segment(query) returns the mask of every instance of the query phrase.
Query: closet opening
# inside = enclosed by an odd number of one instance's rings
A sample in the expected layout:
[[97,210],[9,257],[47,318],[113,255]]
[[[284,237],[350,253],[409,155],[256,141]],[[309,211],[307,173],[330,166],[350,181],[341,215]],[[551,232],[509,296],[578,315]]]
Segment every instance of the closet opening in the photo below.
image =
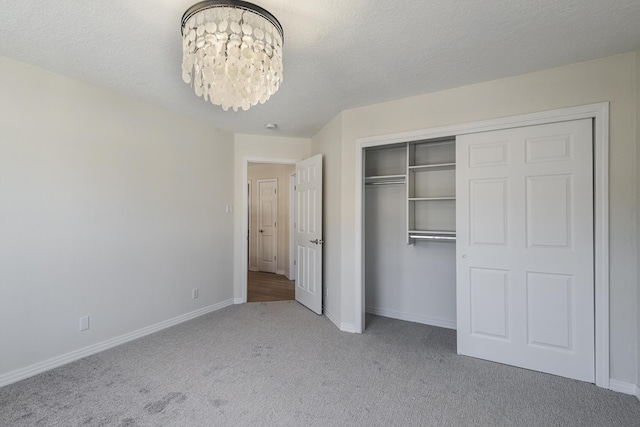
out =
[[365,311],[372,314],[436,326],[455,329],[456,308],[455,219],[455,137],[447,137],[370,147],[363,149],[364,176],[364,202],[363,217]]

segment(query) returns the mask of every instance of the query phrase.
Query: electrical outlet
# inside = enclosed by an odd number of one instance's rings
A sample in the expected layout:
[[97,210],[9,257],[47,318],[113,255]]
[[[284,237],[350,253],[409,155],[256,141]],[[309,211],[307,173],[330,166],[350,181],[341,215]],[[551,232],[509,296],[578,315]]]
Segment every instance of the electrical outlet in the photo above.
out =
[[196,288],[192,290],[192,297],[193,299],[197,299],[199,295],[198,288]]
[[84,316],[79,318],[79,329],[80,331],[84,331],[89,329],[89,316]]

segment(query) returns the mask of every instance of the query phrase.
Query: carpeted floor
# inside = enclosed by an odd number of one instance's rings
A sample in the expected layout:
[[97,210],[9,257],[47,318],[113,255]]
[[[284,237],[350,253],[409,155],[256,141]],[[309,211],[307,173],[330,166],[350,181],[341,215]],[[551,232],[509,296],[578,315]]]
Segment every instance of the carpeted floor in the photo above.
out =
[[0,426],[342,426],[640,426],[640,402],[634,397],[599,389],[594,385],[455,355],[455,331],[373,316],[367,317],[367,332],[361,335],[342,333],[324,317],[317,316],[294,301],[233,306],[0,389]]

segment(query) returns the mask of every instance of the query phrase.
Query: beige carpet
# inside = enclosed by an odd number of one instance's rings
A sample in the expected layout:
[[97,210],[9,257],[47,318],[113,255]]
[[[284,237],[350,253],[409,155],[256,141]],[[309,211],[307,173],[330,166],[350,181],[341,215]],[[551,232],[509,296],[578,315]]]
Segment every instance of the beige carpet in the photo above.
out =
[[294,302],[273,302],[233,306],[9,386],[0,389],[0,426],[342,426],[640,426],[640,403],[636,398],[600,389],[594,385],[455,355],[455,331],[373,316],[367,317],[368,327],[366,334],[356,335],[340,332],[324,317],[318,316]]

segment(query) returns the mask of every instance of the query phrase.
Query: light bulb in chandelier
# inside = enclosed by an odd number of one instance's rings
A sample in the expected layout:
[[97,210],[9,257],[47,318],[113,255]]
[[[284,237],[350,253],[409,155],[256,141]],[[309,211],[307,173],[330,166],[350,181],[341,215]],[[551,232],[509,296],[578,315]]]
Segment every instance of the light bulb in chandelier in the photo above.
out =
[[279,88],[283,80],[282,54],[283,38],[283,30],[277,19],[267,11],[249,2],[228,0],[224,1],[208,0],[195,4],[186,11],[182,18],[183,54],[182,77],[185,82],[192,85],[197,96],[221,106],[225,110],[247,110],[256,104],[266,102]]

